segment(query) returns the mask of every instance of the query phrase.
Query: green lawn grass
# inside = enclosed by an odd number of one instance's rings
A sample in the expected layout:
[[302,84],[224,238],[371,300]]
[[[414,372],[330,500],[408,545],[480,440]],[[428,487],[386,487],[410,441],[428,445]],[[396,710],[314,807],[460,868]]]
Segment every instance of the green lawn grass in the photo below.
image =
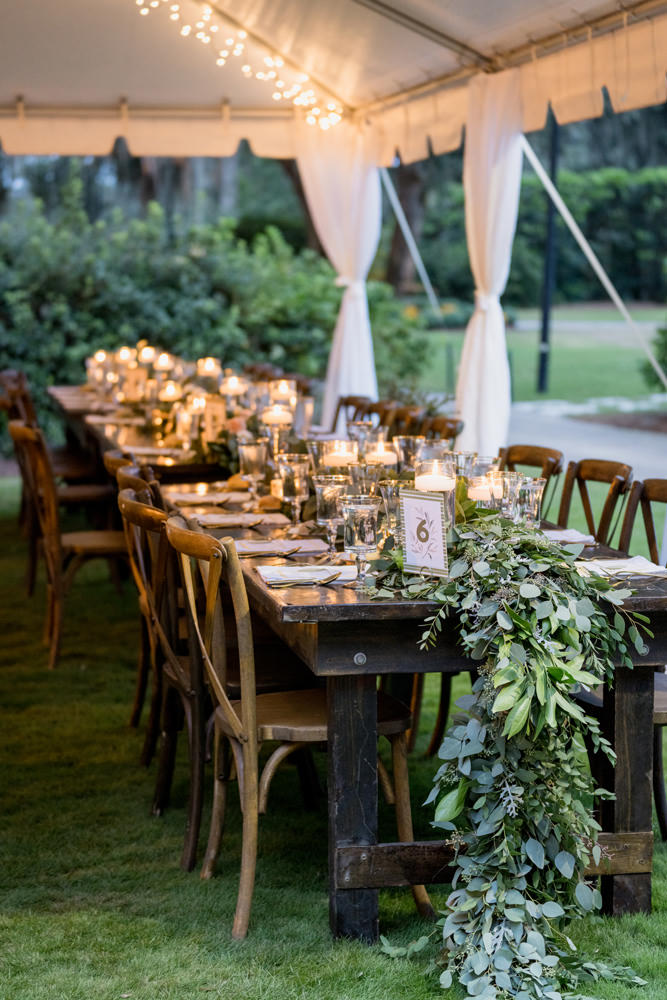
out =
[[[325,803],[312,813],[302,811],[295,771],[287,766],[275,779],[268,815],[262,819],[257,885],[249,936],[244,943],[232,943],[230,935],[237,885],[240,845],[238,809],[233,797],[218,877],[207,884],[178,868],[183,833],[186,772],[181,751],[171,807],[161,820],[149,815],[154,773],[138,766],[141,735],[126,726],[133,690],[137,624],[136,599],[129,584],[119,596],[111,586],[105,566],[87,568],[76,581],[68,600],[61,662],[56,672],[46,672],[46,652],[40,641],[44,606],[43,580],[31,601],[24,597],[25,546],[16,529],[17,481],[0,479],[0,700],[2,719],[0,754],[2,821],[0,832],[0,999],[7,1000],[198,1000],[206,996],[227,1000],[424,1000],[441,994],[435,982],[422,976],[424,961],[390,961],[375,947],[330,939],[327,915],[327,827]],[[645,997],[667,1000],[667,850],[657,846],[653,916],[578,922],[571,934],[581,945],[611,961],[632,964],[649,982]],[[420,739],[410,764],[417,837],[430,837],[430,810],[421,807],[437,764],[422,757],[435,709],[435,678],[429,678]],[[396,943],[406,943],[424,931],[407,890],[383,891],[380,897],[381,929]],[[623,1000],[642,994],[627,987],[604,983],[590,990],[595,997]],[[391,809],[381,806],[381,832],[386,839],[395,835]],[[434,892],[435,904],[444,905],[446,889]],[[457,692],[466,690],[467,679],[457,679]]]

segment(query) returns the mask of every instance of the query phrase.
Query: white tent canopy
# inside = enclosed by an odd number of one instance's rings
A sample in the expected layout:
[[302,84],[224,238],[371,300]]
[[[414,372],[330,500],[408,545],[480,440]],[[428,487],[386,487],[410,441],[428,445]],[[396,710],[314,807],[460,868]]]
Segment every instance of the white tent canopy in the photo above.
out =
[[[504,443],[510,402],[500,295],[505,283],[515,222],[520,170],[519,134],[544,126],[550,103],[560,123],[601,115],[605,87],[616,111],[660,103],[667,98],[667,0],[642,0],[630,5],[614,0],[514,0],[466,0],[466,4],[429,0],[168,0],[23,0],[3,11],[0,71],[0,141],[7,154],[105,155],[121,135],[135,156],[228,156],[247,138],[257,156],[296,157],[319,235],[346,290],[336,328],[327,375],[326,412],[331,414],[337,394],[377,392],[364,282],[381,225],[377,166],[393,163],[397,152],[405,163],[457,148],[466,122],[470,125],[466,154],[467,232],[476,281],[476,309],[467,333],[456,403],[466,419],[466,448],[491,452]],[[503,94],[512,95],[512,114],[501,113]]]
[[[549,100],[561,122],[601,114],[603,86],[607,88],[616,111],[661,102],[667,97],[667,5],[648,0],[630,6],[614,0],[503,0],[469,0],[463,5],[436,0],[234,0],[209,3],[222,17],[219,32],[208,46],[180,34],[180,25],[201,16],[201,0],[180,0],[179,22],[170,20],[171,0],[155,0],[158,7],[142,18],[132,0],[22,0],[3,9],[0,73],[0,139],[7,154],[106,154],[121,134],[135,155],[220,156],[232,154],[241,138],[247,138],[258,155],[282,157],[295,155],[294,111],[286,103],[273,101],[271,84],[239,72],[245,60],[256,70],[268,50],[311,76],[322,94],[336,98],[350,116],[372,122],[380,137],[379,162],[390,165],[397,149],[405,162],[427,156],[429,143],[436,154],[458,147],[467,114],[467,85],[472,75],[518,65],[521,69],[522,121],[524,131],[543,126]],[[223,67],[215,64],[224,25],[248,32],[243,56],[230,55]]]

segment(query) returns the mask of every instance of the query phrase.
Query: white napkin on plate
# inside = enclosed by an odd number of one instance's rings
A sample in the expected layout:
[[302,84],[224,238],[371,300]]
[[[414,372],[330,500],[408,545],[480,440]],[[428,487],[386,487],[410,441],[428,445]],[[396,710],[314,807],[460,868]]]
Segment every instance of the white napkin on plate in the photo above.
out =
[[577,569],[585,575],[595,573],[605,576],[667,576],[667,568],[656,564],[641,556],[613,559],[599,559],[577,562]]
[[126,450],[135,457],[158,458],[171,458],[183,461],[191,459],[195,455],[194,451],[186,449],[174,447],[164,447],[137,445],[127,445]]
[[591,544],[595,543],[594,535],[584,534],[576,529],[559,528],[557,529],[544,529],[543,534],[553,542],[567,544],[576,543]]
[[[267,525],[278,527],[291,523],[285,515],[278,513],[253,513],[239,512],[235,513],[213,512],[197,514],[196,519],[200,525],[208,527],[251,527],[257,525]],[[261,548],[264,552],[265,545]]]
[[239,555],[270,554],[280,555],[286,552],[290,554],[316,554],[325,552],[328,548],[327,544],[321,539],[270,539],[258,540],[240,539],[235,542],[236,548]]
[[232,491],[214,490],[204,493],[193,491],[171,491],[165,491],[166,495],[171,502],[177,506],[181,505],[224,504],[239,504],[245,502],[248,498],[248,494],[240,491]]
[[329,578],[335,573],[340,573],[330,585],[350,583],[356,579],[356,566],[332,564],[304,565],[261,565],[256,568],[265,583],[272,585],[287,583],[299,583],[303,585],[316,585],[319,581]]

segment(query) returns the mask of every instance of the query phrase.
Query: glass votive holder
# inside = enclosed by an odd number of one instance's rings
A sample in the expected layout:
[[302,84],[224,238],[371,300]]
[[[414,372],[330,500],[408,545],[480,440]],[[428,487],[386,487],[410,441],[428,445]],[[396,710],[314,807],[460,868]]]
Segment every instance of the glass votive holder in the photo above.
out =
[[414,470],[414,467],[417,455],[420,449],[426,442],[425,436],[419,435],[408,436],[402,435],[397,435],[392,438],[392,443],[397,452],[399,465],[399,472],[406,470]]
[[489,509],[493,509],[494,505],[494,500],[492,490],[492,485],[486,475],[481,476],[469,476],[467,479],[467,495],[469,500],[475,502],[478,507]]
[[547,479],[539,477],[537,478],[525,477],[519,483],[516,510],[517,519],[522,521],[528,526],[539,525],[541,517],[541,504]]
[[476,455],[468,476],[475,477],[483,476],[490,472],[498,471],[499,467],[499,459],[496,457]]
[[494,502],[493,507],[499,510],[502,515],[511,519],[516,519],[519,486],[524,477],[519,473],[503,471],[499,472],[489,472],[487,477],[490,483]]
[[362,420],[358,421],[348,421],[346,425],[347,433],[350,440],[358,442],[358,452],[360,459],[364,456],[366,451],[368,442],[370,441],[376,429],[370,420]]
[[427,449],[423,447],[416,462],[415,469],[415,489],[424,492],[435,492],[444,494],[446,511],[449,525],[453,525],[455,520],[455,504],[456,480],[454,464],[451,457],[433,458],[424,458],[424,453]]
[[457,477],[467,477],[471,475],[477,456],[475,452],[461,452],[455,451],[452,454]]
[[378,494],[378,483],[386,474],[384,467],[377,465],[371,465],[364,463],[354,463],[347,466],[347,472],[351,479],[352,483],[352,491],[357,494],[374,495]]
[[455,474],[453,459],[453,453],[449,447],[448,441],[444,440],[425,440],[416,453],[415,462],[415,469],[420,462],[427,461],[449,461],[452,469],[452,474]]
[[320,468],[334,468],[339,469],[344,468],[358,461],[359,448],[357,440],[333,439],[335,440],[323,441],[320,462]]
[[269,380],[269,396],[272,403],[280,403],[293,409],[297,406],[298,392],[296,380],[284,378]]
[[373,442],[367,442],[364,460],[367,465],[383,466],[388,469],[392,468],[396,470],[398,466],[398,456],[396,451],[392,445],[385,442],[384,438],[381,438]]
[[400,489],[404,484],[397,480],[380,480],[378,484],[384,505],[384,510],[386,521],[386,533],[392,535],[397,540],[400,528]]

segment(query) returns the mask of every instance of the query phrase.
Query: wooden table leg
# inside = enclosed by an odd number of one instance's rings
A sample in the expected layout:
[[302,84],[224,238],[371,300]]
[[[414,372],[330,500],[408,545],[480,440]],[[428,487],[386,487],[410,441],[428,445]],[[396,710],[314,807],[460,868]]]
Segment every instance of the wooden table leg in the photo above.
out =
[[328,746],[329,858],[330,888],[330,926],[333,934],[373,942],[378,939],[378,892],[373,889],[346,889],[336,884],[335,854],[338,847],[373,845],[377,843],[378,808],[377,803],[377,707],[376,678],[372,675],[347,676],[327,678],[329,740]]
[[[630,832],[650,832],[652,828],[652,759],[653,737],[653,674],[650,668],[637,667],[633,670],[618,667],[616,671],[614,689],[604,691],[603,730],[615,749],[617,757],[615,769],[609,768],[603,779],[603,787],[615,792],[616,800],[602,804],[602,830],[621,833]],[[601,882],[604,911],[615,915],[651,911],[651,872],[647,873],[603,876]]]

